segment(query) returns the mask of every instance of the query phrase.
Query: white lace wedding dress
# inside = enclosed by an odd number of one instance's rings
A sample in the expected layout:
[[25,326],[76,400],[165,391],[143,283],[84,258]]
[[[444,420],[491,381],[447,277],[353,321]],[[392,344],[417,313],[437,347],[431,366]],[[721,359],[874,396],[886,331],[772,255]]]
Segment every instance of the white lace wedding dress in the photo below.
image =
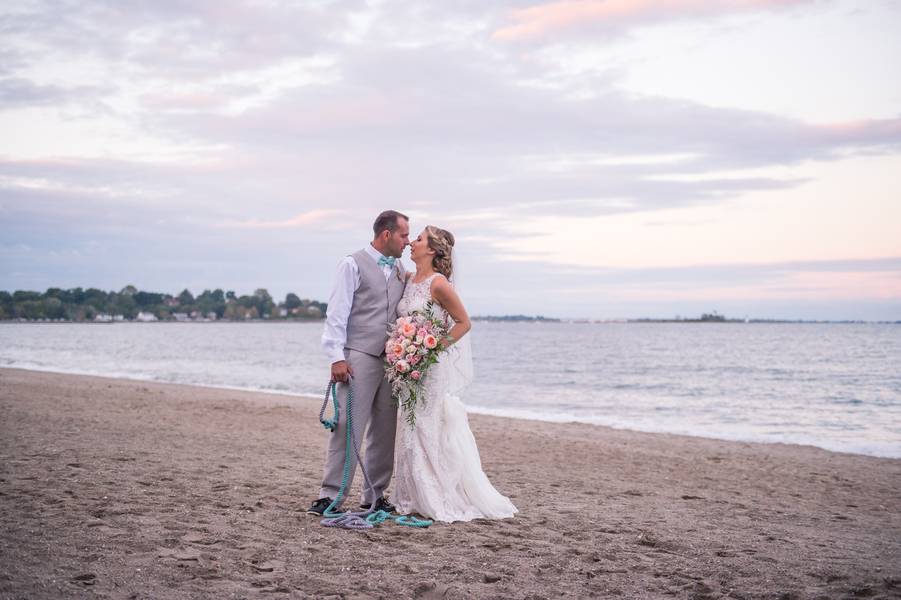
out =
[[[450,393],[449,369],[453,368],[448,353],[455,352],[452,345],[440,362],[431,367],[424,380],[422,399],[417,405],[415,427],[408,426],[403,410],[399,408],[395,451],[394,490],[391,499],[401,514],[417,513],[432,520],[445,522],[464,521],[480,518],[496,519],[512,517],[517,510],[510,500],[495,489],[483,471],[477,446],[469,426],[465,407],[457,396]],[[399,315],[405,316],[424,308],[431,297],[429,289],[434,275],[419,283],[408,282],[398,308]],[[432,311],[440,318],[446,318],[452,327],[453,321],[436,302]]]

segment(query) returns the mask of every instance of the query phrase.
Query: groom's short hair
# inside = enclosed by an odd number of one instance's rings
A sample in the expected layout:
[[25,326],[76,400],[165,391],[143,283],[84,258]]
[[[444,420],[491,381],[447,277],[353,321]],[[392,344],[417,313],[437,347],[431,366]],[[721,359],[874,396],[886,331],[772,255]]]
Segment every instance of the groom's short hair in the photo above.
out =
[[382,231],[387,230],[392,233],[397,229],[399,219],[410,220],[407,216],[397,211],[391,210],[387,210],[380,213],[373,224],[374,236],[378,237]]

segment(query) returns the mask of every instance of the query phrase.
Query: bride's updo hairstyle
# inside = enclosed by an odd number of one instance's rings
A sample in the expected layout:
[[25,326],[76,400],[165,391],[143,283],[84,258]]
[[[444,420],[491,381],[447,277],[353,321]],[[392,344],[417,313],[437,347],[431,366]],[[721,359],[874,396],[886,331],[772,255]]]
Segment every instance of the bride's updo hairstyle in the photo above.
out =
[[452,250],[455,243],[455,238],[449,231],[430,225],[425,228],[429,248],[436,252],[432,264],[435,271],[442,274],[450,280],[453,268],[452,261]]

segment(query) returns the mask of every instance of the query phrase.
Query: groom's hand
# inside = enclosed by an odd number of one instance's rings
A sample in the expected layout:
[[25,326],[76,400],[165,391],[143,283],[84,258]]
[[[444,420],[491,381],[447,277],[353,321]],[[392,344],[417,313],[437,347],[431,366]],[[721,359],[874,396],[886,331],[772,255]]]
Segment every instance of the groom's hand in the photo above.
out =
[[331,365],[331,373],[332,381],[336,382],[347,383],[348,377],[354,375],[351,368],[346,361],[337,361]]

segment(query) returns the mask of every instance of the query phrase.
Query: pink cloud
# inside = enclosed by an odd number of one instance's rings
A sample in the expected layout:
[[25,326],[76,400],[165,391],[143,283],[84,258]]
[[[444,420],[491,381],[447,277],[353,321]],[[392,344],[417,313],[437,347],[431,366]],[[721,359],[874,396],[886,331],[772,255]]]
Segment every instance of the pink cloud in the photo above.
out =
[[598,289],[605,297],[623,300],[650,301],[741,301],[750,300],[839,301],[901,301],[901,271],[856,272],[848,271],[824,272],[804,271],[774,275],[766,281],[760,281],[750,284],[742,282],[731,285],[708,285],[689,281],[689,285],[666,283],[643,282],[639,284],[614,284]]
[[819,124],[813,125],[813,131],[831,141],[846,144],[859,143],[863,145],[870,145],[874,143],[887,143],[898,144],[901,140],[901,117],[891,119],[873,119]]
[[587,24],[618,26],[680,18],[706,16],[804,3],[811,0],[561,0],[514,11],[512,15],[514,23],[493,32],[493,38],[504,41],[517,41],[544,37],[550,33],[583,27]]
[[895,271],[873,273],[847,272],[824,273],[820,272],[803,272],[795,274],[784,288],[778,288],[773,292],[781,292],[789,295],[797,291],[810,296],[824,297],[830,299],[843,299],[852,300],[865,299],[896,300],[901,299],[901,272]]
[[222,223],[219,226],[251,229],[268,229],[304,227],[318,223],[330,217],[336,216],[345,212],[339,210],[317,209],[302,213],[300,213],[286,220],[268,221],[262,221],[257,219],[253,219],[242,221],[234,221]]
[[216,109],[225,106],[230,99],[225,95],[201,92],[175,93],[150,93],[142,95],[141,102],[147,108],[153,110],[169,110],[198,111]]

